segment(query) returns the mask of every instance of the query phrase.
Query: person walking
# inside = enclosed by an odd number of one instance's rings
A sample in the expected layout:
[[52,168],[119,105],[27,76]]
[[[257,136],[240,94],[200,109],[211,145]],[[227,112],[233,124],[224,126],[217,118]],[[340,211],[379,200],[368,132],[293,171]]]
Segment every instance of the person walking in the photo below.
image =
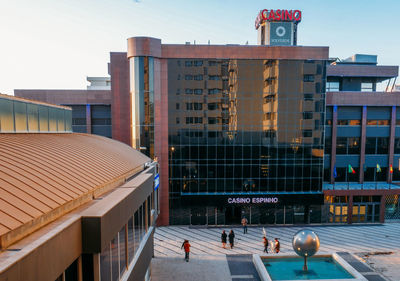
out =
[[266,236],[263,237],[264,251],[266,253],[268,253],[268,240]]
[[188,240],[184,240],[183,245],[182,243],[181,249],[184,248],[185,254],[185,261],[188,262],[189,262],[189,258],[190,248],[191,246]]
[[225,249],[226,247],[227,239],[227,235],[225,231],[226,230],[223,230],[221,236],[222,247]]
[[231,249],[233,248],[234,244],[234,239],[235,235],[233,231],[234,230],[230,230],[230,232],[228,236],[229,237],[229,241]]
[[276,253],[279,253],[280,251],[280,243],[278,239],[279,238],[275,238],[275,244],[274,249]]
[[241,223],[243,226],[243,233],[246,234],[247,232],[247,227],[248,221],[246,217],[243,217],[241,221]]

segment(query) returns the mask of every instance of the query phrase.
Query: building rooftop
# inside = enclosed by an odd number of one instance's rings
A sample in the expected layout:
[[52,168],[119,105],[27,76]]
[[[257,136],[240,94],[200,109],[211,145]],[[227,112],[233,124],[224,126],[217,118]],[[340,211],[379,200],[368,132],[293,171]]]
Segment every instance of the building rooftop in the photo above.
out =
[[3,94],[0,93],[0,99],[7,99],[15,101],[22,101],[20,102],[35,104],[48,106],[56,108],[66,109],[67,110],[71,110],[71,108],[66,106],[62,106],[54,104],[44,102],[40,101],[23,98],[11,95]]
[[122,184],[130,177],[143,170],[145,163],[151,161],[148,157],[120,142],[94,135],[80,134],[0,134],[0,247],[5,248],[48,223],[108,191]]

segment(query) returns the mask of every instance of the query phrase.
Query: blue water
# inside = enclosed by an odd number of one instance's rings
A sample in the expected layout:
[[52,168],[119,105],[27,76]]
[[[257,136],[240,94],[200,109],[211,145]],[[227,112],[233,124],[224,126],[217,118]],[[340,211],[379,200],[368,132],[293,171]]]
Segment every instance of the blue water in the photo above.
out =
[[261,258],[272,280],[296,280],[335,279],[354,279],[354,277],[349,273],[331,257],[314,257],[308,258],[308,272],[303,272],[304,258]]

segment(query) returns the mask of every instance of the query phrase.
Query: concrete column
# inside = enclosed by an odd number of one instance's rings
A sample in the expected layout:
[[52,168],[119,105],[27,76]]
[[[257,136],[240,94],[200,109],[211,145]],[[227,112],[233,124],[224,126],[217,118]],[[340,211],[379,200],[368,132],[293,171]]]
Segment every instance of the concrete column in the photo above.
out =
[[91,106],[92,105],[88,104],[86,106],[86,132],[89,134],[91,134]]
[[364,180],[364,171],[365,157],[366,137],[366,133],[367,113],[367,107],[365,106],[364,105],[362,111],[361,130],[361,136],[360,159],[360,165],[359,182],[362,184]]
[[331,139],[332,144],[331,148],[330,175],[330,182],[332,185],[335,181],[334,176],[334,168],[336,165],[336,150],[337,130],[337,105],[334,105],[333,108],[332,128]]
[[387,176],[387,182],[390,183],[392,182],[392,178],[393,174],[390,173],[390,168],[391,164],[393,167],[394,149],[395,136],[396,120],[396,106],[392,106],[391,116],[390,131],[389,150],[389,154]]
[[348,205],[347,218],[347,222],[348,224],[352,224],[352,218],[353,202],[353,195],[349,195]]

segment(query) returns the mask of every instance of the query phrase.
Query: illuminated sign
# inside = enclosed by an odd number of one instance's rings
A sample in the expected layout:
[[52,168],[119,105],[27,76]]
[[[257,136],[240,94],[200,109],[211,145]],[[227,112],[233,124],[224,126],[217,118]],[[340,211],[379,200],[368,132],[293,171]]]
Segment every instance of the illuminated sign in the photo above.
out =
[[248,197],[234,197],[236,198],[229,197],[226,201],[230,204],[248,204],[252,203],[253,204],[278,203],[278,201],[279,201],[277,197],[256,197],[252,198]]
[[279,21],[296,22],[300,22],[301,20],[302,14],[300,10],[280,10],[282,9],[272,10],[265,9],[261,11],[260,12],[255,21],[255,28],[258,29],[261,24],[262,23],[266,21],[274,22]]

